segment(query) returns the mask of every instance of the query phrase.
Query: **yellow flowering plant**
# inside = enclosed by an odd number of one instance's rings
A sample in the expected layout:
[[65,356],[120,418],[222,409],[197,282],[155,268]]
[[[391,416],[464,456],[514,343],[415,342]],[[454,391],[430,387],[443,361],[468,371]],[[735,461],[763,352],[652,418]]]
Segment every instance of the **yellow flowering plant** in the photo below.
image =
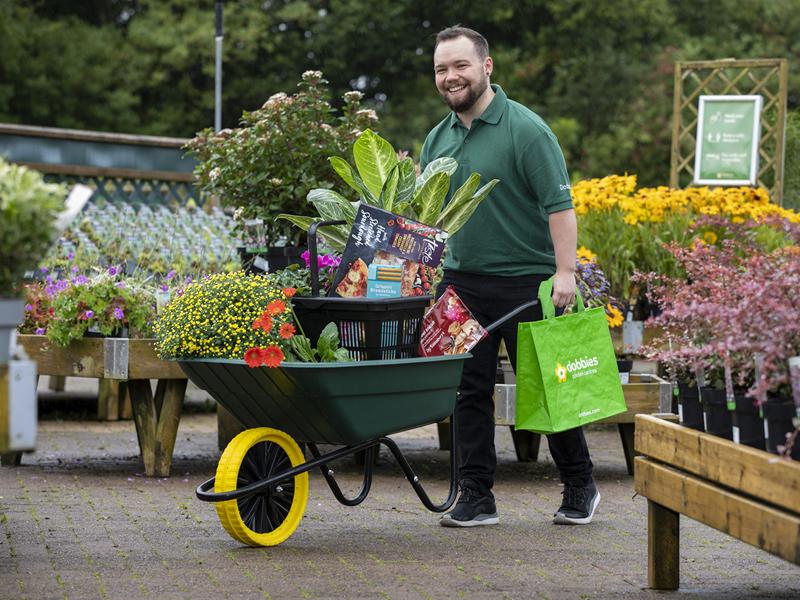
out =
[[578,221],[579,243],[593,250],[611,283],[610,294],[633,305],[644,293],[631,278],[635,271],[656,272],[669,277],[681,277],[685,273],[664,245],[673,242],[687,248],[699,241],[710,244],[718,243],[719,231],[699,231],[693,226],[701,217],[716,217],[734,224],[747,224],[767,247],[780,246],[788,240],[772,223],[779,221],[794,224],[800,222],[800,215],[771,203],[765,189],[748,187],[671,189],[664,186],[637,189],[635,175],[612,175],[604,178],[583,181],[573,185],[573,198]]
[[255,362],[277,367],[285,357],[295,332],[290,300],[294,289],[279,287],[279,283],[266,276],[235,272],[210,274],[193,282],[164,307],[155,325],[156,348],[161,358],[207,358],[246,359],[248,363]]

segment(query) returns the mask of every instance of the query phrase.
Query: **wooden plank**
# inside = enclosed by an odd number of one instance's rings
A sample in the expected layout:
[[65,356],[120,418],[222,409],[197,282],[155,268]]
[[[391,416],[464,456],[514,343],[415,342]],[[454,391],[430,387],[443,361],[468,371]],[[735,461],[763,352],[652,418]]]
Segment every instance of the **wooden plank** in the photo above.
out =
[[53,344],[44,336],[30,335],[19,335],[18,340],[30,358],[36,361],[39,375],[60,376],[72,376],[102,378],[104,369],[103,338],[84,338],[74,341],[67,347],[60,347]]
[[626,412],[615,415],[598,422],[613,423],[634,423],[637,414],[651,414],[657,412],[661,412],[660,400],[661,396],[660,384],[655,382],[653,383],[630,383],[623,385],[623,391],[626,404],[628,408]]
[[673,590],[679,588],[679,513],[648,499],[648,584],[650,588],[660,590]]
[[104,132],[59,128],[12,124],[0,124],[0,134],[16,135],[47,138],[134,145],[138,145],[175,148],[180,149],[191,139],[159,136],[153,136]]
[[636,492],[664,507],[689,517],[738,539],[796,564],[800,564],[800,515],[769,506],[684,472],[643,457],[637,457],[634,478]]
[[130,379],[139,379],[143,378],[156,379],[186,379],[186,376],[175,361],[163,360],[158,357],[154,348],[155,340],[151,339],[129,339],[128,375]]
[[680,150],[679,141],[681,130],[681,100],[683,93],[683,81],[681,75],[681,63],[676,63],[674,68],[673,81],[674,88],[673,93],[672,137],[671,140],[670,165],[670,188],[675,189],[679,187],[679,171],[677,166],[680,159]]
[[119,420],[120,389],[120,380],[100,379],[98,387],[98,420],[103,421],[115,421]]
[[173,181],[191,183],[195,181],[194,173],[184,173],[172,171],[148,170],[131,169],[114,167],[98,167],[83,165],[46,163],[26,161],[15,161],[15,163],[44,173],[79,176],[150,180]]
[[621,442],[626,463],[626,468],[629,475],[634,475],[634,443],[635,427],[634,423],[618,423],[618,429],[620,436]]
[[800,463],[796,461],[781,460],[775,455],[685,427],[646,415],[638,415],[636,419],[635,448],[637,452],[722,485],[732,488],[800,515]]
[[749,68],[767,68],[776,66],[781,59],[745,59],[741,60],[733,58],[725,58],[716,60],[686,61],[676,62],[676,68],[693,69],[697,70],[702,69],[733,68],[738,68],[742,67]]

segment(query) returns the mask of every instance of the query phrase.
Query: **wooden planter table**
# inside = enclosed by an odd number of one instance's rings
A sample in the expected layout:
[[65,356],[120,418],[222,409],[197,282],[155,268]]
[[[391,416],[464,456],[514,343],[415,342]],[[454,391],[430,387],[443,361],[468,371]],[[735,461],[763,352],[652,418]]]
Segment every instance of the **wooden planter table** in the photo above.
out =
[[648,584],[653,589],[673,590],[679,588],[679,518],[682,514],[800,566],[800,462],[782,459],[775,455],[650,416],[640,414],[636,418],[635,451],[642,455],[635,458],[635,491],[648,499]]
[[[31,335],[19,335],[18,340],[30,358],[37,361],[39,375],[95,378],[120,381],[130,397],[139,445],[146,476],[169,477],[174,446],[188,380],[177,363],[159,359],[155,352],[153,339],[105,338],[84,338],[74,341],[67,347],[54,346],[45,336]],[[152,392],[150,379],[157,379],[156,392]],[[120,389],[120,396],[124,395],[124,389]],[[19,463],[19,455],[13,462]]]

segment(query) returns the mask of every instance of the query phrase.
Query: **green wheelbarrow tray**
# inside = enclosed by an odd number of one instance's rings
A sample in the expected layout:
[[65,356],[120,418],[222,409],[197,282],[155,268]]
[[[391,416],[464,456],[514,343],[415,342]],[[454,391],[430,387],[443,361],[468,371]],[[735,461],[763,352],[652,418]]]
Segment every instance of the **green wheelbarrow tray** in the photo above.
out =
[[177,361],[192,383],[207,392],[247,428],[270,427],[284,431],[298,441],[303,442],[351,446],[362,442],[441,421],[453,413],[464,362],[471,354],[461,354],[434,357],[338,363],[284,363],[278,368],[259,367],[251,368],[243,360],[221,359],[186,359]]

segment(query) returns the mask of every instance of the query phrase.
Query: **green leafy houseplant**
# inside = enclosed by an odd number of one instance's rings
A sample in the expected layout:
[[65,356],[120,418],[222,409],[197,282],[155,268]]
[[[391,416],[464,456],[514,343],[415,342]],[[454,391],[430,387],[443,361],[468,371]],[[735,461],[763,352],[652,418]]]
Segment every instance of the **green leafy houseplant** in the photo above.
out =
[[248,221],[263,220],[262,240],[249,240],[255,246],[276,244],[282,236],[297,237],[288,224],[276,224],[273,217],[280,212],[293,212],[306,215],[311,214],[304,200],[309,191],[315,188],[337,188],[342,192],[346,186],[327,174],[327,156],[345,153],[360,132],[377,121],[376,112],[360,107],[362,93],[355,91],[345,93],[341,116],[336,116],[330,103],[327,82],[319,71],[305,71],[294,96],[281,93],[271,96],[260,109],[243,113],[240,128],[225,129],[215,134],[212,129],[202,130],[186,147],[200,160],[194,172],[204,193],[218,195],[223,205],[237,208],[235,215],[242,229]]
[[[481,187],[479,174],[473,172],[464,184],[446,202],[450,184],[450,178],[458,166],[454,159],[444,157],[431,162],[421,175],[417,176],[413,159],[407,157],[400,159],[390,143],[371,130],[365,130],[353,144],[354,169],[345,159],[334,155],[329,160],[333,169],[352,191],[356,192],[360,201],[444,230],[452,235],[466,223],[480,203],[487,197],[499,180],[493,180]],[[317,209],[319,217],[285,214],[278,215],[278,219],[286,219],[307,232],[312,223],[327,220],[345,220],[348,224],[325,228],[323,235],[330,246],[339,252],[343,250],[357,211],[357,202],[351,201],[333,189],[319,188],[310,191],[306,199]]]
[[90,278],[81,277],[66,283],[52,297],[53,314],[46,331],[47,338],[58,346],[66,346],[73,340],[84,337],[87,333],[96,333],[103,336],[111,336],[124,334],[127,328],[127,337],[148,337],[151,333],[151,323],[155,316],[155,299],[152,294],[132,283],[119,278],[116,269],[112,267],[108,271]]
[[20,295],[22,291],[20,287],[25,272],[33,268],[46,253],[56,235],[55,222],[58,213],[63,209],[66,190],[63,185],[45,183],[41,174],[21,166],[10,164],[0,157],[0,298]]

